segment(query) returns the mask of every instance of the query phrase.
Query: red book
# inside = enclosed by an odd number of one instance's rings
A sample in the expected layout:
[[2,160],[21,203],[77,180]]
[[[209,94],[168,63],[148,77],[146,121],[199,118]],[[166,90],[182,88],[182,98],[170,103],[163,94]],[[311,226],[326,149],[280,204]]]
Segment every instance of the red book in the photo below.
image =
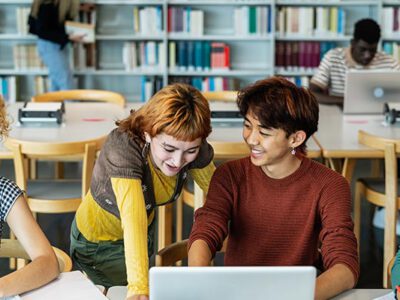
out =
[[229,69],[230,67],[230,46],[225,44],[224,51],[224,57],[225,59],[224,63],[224,67]]

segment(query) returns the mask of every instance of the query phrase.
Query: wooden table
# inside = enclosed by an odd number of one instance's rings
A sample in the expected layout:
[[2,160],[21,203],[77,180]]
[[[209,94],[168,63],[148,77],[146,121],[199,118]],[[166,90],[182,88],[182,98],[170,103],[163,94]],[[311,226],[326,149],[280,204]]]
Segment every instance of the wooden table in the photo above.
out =
[[356,159],[369,158],[383,158],[383,152],[378,150],[372,149],[358,143],[358,131],[361,129],[373,135],[378,135],[382,137],[400,139],[400,123],[387,126],[382,123],[384,119],[383,115],[344,115],[338,107],[334,106],[320,105],[320,119],[318,132],[314,136],[315,140],[320,146],[322,150],[322,157],[327,158],[332,169],[339,170],[335,164],[334,159],[343,159],[342,175],[350,181],[352,176]]

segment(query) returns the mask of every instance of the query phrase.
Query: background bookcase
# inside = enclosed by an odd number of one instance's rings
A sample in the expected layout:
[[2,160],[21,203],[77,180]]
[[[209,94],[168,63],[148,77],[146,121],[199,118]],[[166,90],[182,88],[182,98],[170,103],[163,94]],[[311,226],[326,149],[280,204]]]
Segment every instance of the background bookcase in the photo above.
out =
[[[71,63],[74,67],[74,75],[78,88],[104,89],[120,92],[130,101],[142,101],[157,89],[169,83],[178,81],[187,82],[204,89],[226,89],[239,88],[255,80],[278,74],[290,78],[298,84],[307,85],[309,79],[323,54],[332,47],[347,46],[351,38],[354,23],[359,19],[369,17],[378,21],[382,26],[382,47],[399,58],[400,30],[400,0],[318,0],[117,0],[92,0],[87,2],[95,4],[96,38],[94,49],[96,66],[76,66],[77,51],[71,48]],[[42,67],[35,50],[36,38],[26,33],[26,16],[32,0],[0,0],[0,90],[7,99],[25,101],[34,94],[46,89],[47,70]],[[229,60],[222,65],[212,65],[211,53],[222,53],[224,61],[229,54]],[[314,25],[310,29],[310,19]]]

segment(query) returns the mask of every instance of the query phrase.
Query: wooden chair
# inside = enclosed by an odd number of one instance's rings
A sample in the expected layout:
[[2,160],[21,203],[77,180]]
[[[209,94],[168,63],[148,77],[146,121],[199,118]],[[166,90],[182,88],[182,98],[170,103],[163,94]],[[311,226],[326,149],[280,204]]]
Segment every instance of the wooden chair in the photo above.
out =
[[[6,140],[6,147],[10,149],[13,153],[15,173],[15,180],[17,185],[26,192],[26,196],[27,202],[34,216],[38,213],[45,213],[49,214],[75,212],[79,206],[83,197],[89,189],[96,153],[104,141],[105,137],[99,139],[85,142],[55,143],[28,142],[12,139]],[[79,158],[83,162],[82,167],[82,175],[80,179],[67,180],[51,179],[28,180],[27,167],[30,158],[37,159],[64,159],[72,156],[75,159]],[[16,264],[15,260],[10,259],[10,268],[15,268]],[[18,262],[18,268],[22,264]],[[14,238],[13,233],[10,238]]]
[[[156,266],[173,266],[177,264],[179,262],[187,258],[188,256],[187,248],[188,244],[188,240],[186,239],[181,241],[171,244],[160,250],[158,252],[156,256]],[[218,252],[222,253],[225,252],[227,242],[227,238],[224,242],[222,249]]]
[[[65,143],[50,143],[30,142],[12,139],[11,138],[6,141],[6,146],[13,151],[16,183],[22,190],[26,191],[27,202],[33,213],[58,213],[75,212],[89,188],[91,179],[92,172],[95,160],[96,152],[100,148],[104,141],[105,137],[89,141]],[[75,180],[59,180],[55,179],[37,180],[28,180],[26,164],[27,160],[32,158],[37,159],[61,159],[69,157],[79,158],[83,161],[81,179]]]
[[237,91],[208,91],[206,92],[202,92],[203,96],[209,101],[218,101],[231,102],[235,102],[237,97]]
[[[0,257],[11,258],[17,258],[26,260],[30,260],[30,258],[18,240],[6,239],[1,239]],[[55,253],[58,261],[59,267],[60,272],[68,272],[72,270],[72,261],[70,257],[63,251],[55,247],[52,247]]]
[[[125,98],[120,94],[115,92],[103,90],[95,90],[77,89],[75,90],[67,90],[52,92],[45,93],[36,95],[31,98],[32,102],[59,102],[67,100],[70,101],[81,101],[104,102],[113,103],[118,105],[124,107],[126,102]],[[55,170],[56,178],[63,178],[64,166],[62,162],[58,162],[55,166]],[[32,159],[30,167],[30,177],[34,179],[36,176],[36,161]]]
[[94,101],[114,103],[123,107],[125,106],[125,98],[120,94],[115,92],[102,90],[94,90],[79,89],[75,90],[67,90],[52,92],[45,93],[36,95],[31,98],[32,102],[57,102],[67,100]]
[[369,147],[384,151],[385,167],[385,178],[359,178],[356,183],[354,203],[354,231],[360,246],[361,209],[361,200],[364,198],[371,203],[378,206],[386,208],[385,217],[383,265],[383,287],[387,288],[389,284],[387,269],[390,261],[396,254],[396,231],[397,215],[400,204],[398,194],[397,163],[397,156],[400,152],[400,140],[387,139],[372,135],[363,131],[359,131],[358,139],[360,143]]

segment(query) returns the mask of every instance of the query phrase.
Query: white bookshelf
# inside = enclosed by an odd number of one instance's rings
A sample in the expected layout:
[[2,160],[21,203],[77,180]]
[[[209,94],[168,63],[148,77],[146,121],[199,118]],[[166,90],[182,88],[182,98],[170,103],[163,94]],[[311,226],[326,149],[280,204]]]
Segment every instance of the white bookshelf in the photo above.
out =
[[[275,60],[277,43],[309,42],[333,42],[337,46],[347,46],[351,38],[354,23],[359,19],[369,17],[375,19],[380,23],[382,19],[382,8],[389,6],[400,6],[400,0],[374,0],[368,1],[354,0],[210,0],[94,0],[85,2],[96,4],[96,52],[97,63],[96,68],[80,68],[73,71],[79,88],[110,89],[124,94],[128,101],[137,101],[141,98],[143,77],[152,80],[160,77],[163,86],[177,79],[199,77],[222,77],[237,80],[241,87],[256,80],[277,74],[289,77],[300,76],[312,76],[314,70],[297,68],[284,70],[277,68]],[[45,76],[49,73],[44,69],[16,69],[13,65],[13,46],[35,44],[36,36],[18,33],[16,23],[16,8],[30,6],[32,0],[0,0],[0,14],[4,16],[0,30],[0,77],[16,76],[20,100],[27,100],[35,93],[32,87],[35,76]],[[314,34],[310,35],[292,34],[280,34],[275,26],[278,10],[285,7],[307,7],[311,8],[324,7],[339,7],[345,11],[346,19],[344,33],[339,35],[331,34]],[[171,42],[179,43],[222,42],[230,47],[230,69],[199,70],[171,68],[169,64],[169,46]],[[165,58],[165,62],[157,68],[136,68],[130,69],[125,67],[122,55],[123,48],[126,43],[153,43],[165,45],[162,54]],[[268,7],[269,11],[270,32],[261,34],[239,34],[235,31],[234,12],[243,7]],[[196,35],[179,32],[168,32],[168,9],[177,7],[203,11],[203,33]],[[161,7],[161,20],[156,21],[162,23],[162,31],[155,33],[134,33],[134,7]],[[400,35],[383,36],[384,41],[400,42]]]

